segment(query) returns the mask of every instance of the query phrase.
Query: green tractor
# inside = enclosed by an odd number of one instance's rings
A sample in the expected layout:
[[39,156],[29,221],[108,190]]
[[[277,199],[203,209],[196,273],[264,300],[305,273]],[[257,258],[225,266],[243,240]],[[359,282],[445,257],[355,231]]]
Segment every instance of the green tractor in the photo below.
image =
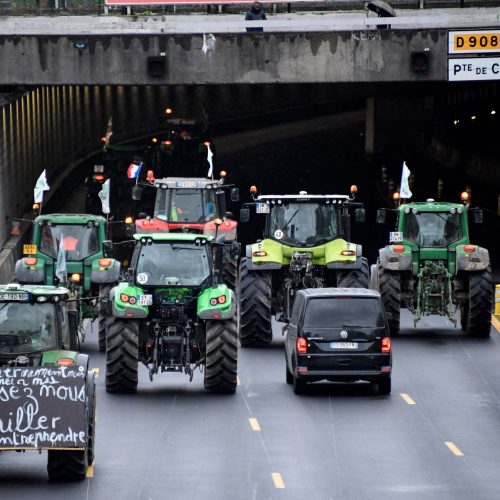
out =
[[[354,209],[356,220],[362,222],[365,216],[363,205],[353,201],[357,187],[352,185],[351,195],[312,195],[302,192],[297,195],[268,195],[255,197],[256,213],[266,215],[264,239],[246,247],[246,256],[240,262],[238,290],[240,342],[241,346],[267,346],[272,340],[271,318],[274,314],[278,321],[288,322],[296,292],[303,288],[328,287],[346,287],[367,288],[369,283],[369,266],[366,258],[362,257],[362,246],[350,242],[350,209]],[[244,206],[240,213],[240,222],[248,222],[251,208]],[[257,191],[253,185],[250,192],[255,195]]]
[[[396,230],[388,234],[390,244],[379,250],[379,257],[372,269],[371,288],[380,291],[386,309],[389,314],[389,322],[392,336],[400,333],[400,308],[405,307],[413,314],[415,326],[423,316],[438,315],[446,317],[456,325],[456,310],[460,310],[461,328],[469,334],[480,337],[490,336],[492,301],[492,276],[488,250],[469,242],[469,215],[473,223],[482,223],[483,215],[481,210],[457,203],[439,202],[429,199],[425,202],[405,203],[394,209],[378,209],[376,222],[385,224],[387,212],[395,212],[397,216]],[[465,192],[461,198],[467,199]]]
[[103,216],[74,214],[47,214],[36,217],[33,222],[33,230],[30,244],[24,245],[23,252],[25,256],[16,262],[15,277],[18,282],[52,285],[65,284],[72,291],[74,298],[83,299],[74,302],[78,309],[80,322],[79,328],[83,342],[84,336],[83,319],[88,318],[94,320],[99,318],[98,341],[100,351],[106,351],[105,322],[102,314],[99,297],[108,295],[111,286],[119,280],[121,266],[119,262],[109,257],[112,242],[106,239],[106,220]]
[[0,414],[0,451],[48,450],[48,475],[51,480],[81,480],[86,477],[87,469],[94,461],[96,395],[95,390],[95,373],[89,370],[88,356],[75,351],[79,345],[77,311],[68,310],[68,301],[71,292],[68,288],[39,285],[24,285],[13,283],[0,286],[0,391],[1,395]]
[[222,268],[223,238],[191,234],[158,232],[135,234],[136,244],[130,266],[126,274],[126,279],[111,290],[109,305],[112,311],[112,318],[108,323],[107,339],[106,386],[108,392],[133,392],[137,390],[139,361],[147,367],[150,379],[159,372],[175,372],[187,374],[191,380],[196,369],[204,370],[204,387],[209,392],[234,393],[237,385],[237,349],[236,304],[233,291],[222,283]]
[[[142,218],[135,221],[135,227],[130,227],[130,233],[155,232],[179,232],[201,234],[212,236],[219,235],[224,235],[224,280],[234,291],[237,283],[238,260],[240,251],[240,246],[237,241],[237,223],[233,218],[232,213],[226,210],[226,199],[228,194],[232,202],[239,201],[239,190],[235,185],[225,184],[225,172],[223,171],[220,179],[176,177],[170,177],[154,179],[150,185],[142,183],[147,189],[151,187],[156,188],[156,198],[153,217]],[[139,200],[142,195],[142,186],[133,187],[132,196],[133,200]]]

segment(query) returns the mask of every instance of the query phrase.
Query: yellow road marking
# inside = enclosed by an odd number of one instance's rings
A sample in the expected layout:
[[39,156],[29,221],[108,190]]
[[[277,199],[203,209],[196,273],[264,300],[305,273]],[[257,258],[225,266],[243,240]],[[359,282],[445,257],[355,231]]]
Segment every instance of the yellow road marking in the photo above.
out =
[[94,466],[93,464],[89,466],[88,465],[86,476],[88,478],[92,478],[94,475]]
[[237,377],[237,384],[239,387],[240,384],[240,380],[238,375]]
[[260,431],[261,429],[261,428],[256,418],[249,418],[249,420],[252,430],[256,431]]
[[492,318],[491,322],[494,328],[496,329],[497,333],[500,333],[500,323],[499,319],[498,319],[493,315],[492,314]]
[[95,374],[97,378],[99,375],[99,373],[100,369],[98,367],[92,368],[91,372],[92,370]]
[[401,393],[400,395],[403,399],[408,405],[414,405],[416,404],[414,400],[407,394],[405,393]]
[[464,456],[463,452],[452,442],[445,442],[445,444],[450,450],[454,455],[459,456]]
[[283,480],[280,473],[276,472],[274,472],[272,473],[272,477],[275,487],[278,489],[284,489],[285,487]]

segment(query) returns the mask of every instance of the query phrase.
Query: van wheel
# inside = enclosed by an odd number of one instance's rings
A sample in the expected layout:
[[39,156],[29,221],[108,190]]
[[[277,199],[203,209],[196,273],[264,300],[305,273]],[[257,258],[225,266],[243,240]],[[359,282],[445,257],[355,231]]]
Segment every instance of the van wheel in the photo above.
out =
[[391,392],[391,377],[387,377],[387,378],[381,380],[377,383],[378,387],[378,393],[381,395],[389,395]]

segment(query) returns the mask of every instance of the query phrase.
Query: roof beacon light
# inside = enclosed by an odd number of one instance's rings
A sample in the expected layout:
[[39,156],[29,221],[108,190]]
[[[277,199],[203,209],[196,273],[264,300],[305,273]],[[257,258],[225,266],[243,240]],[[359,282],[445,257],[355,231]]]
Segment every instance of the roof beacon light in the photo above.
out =
[[392,196],[392,197],[394,201],[398,201],[400,198],[400,193],[398,192],[394,192]]
[[253,195],[257,193],[257,187],[254,185],[252,185],[249,190],[250,194]]
[[152,170],[148,170],[146,180],[149,182],[154,182],[155,178],[154,175],[154,171]]
[[350,190],[351,194],[356,194],[358,191],[358,189],[356,185],[351,185]]
[[461,200],[463,203],[467,203],[469,200],[469,193],[467,191],[463,191],[460,196]]
[[227,172],[224,170],[223,169],[220,173],[220,177],[223,178],[225,178],[227,176]]

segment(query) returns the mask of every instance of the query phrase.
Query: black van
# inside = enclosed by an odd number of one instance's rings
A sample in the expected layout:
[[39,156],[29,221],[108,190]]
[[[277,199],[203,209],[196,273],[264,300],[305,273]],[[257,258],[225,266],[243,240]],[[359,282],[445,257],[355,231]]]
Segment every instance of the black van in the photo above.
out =
[[391,394],[391,344],[386,314],[379,293],[372,290],[360,288],[316,288],[297,291],[289,324],[285,326],[286,333],[286,382],[293,385],[295,394],[303,392],[307,383],[323,380],[339,382],[347,382],[366,381],[377,384],[379,394]]

